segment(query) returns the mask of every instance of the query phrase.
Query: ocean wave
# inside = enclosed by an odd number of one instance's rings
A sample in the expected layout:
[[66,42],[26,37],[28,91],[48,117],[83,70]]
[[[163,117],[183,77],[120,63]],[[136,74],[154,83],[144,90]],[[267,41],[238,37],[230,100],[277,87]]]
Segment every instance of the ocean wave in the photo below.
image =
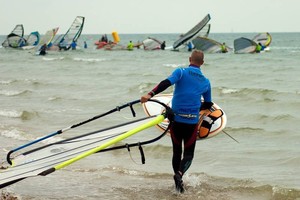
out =
[[248,116],[249,119],[254,119],[256,121],[261,121],[266,122],[268,121],[273,123],[280,122],[285,122],[289,121],[296,120],[296,119],[297,118],[290,114],[276,114],[266,113],[262,114],[256,113],[257,114],[249,115]]
[[21,118],[23,120],[29,120],[33,118],[39,114],[36,112],[23,111],[9,110],[0,110],[0,116],[12,118]]
[[182,67],[186,66],[186,64],[163,64],[163,66],[168,67],[175,68]]
[[[106,167],[99,169],[88,170],[84,169],[72,169],[73,172],[83,173],[102,174],[102,179],[105,179],[107,184],[114,184],[114,187],[120,191],[126,190],[126,198],[131,199],[150,199],[161,199],[160,196],[164,199],[182,199],[191,200],[195,199],[206,200],[226,200],[233,199],[246,200],[251,199],[268,200],[272,199],[277,200],[295,200],[300,197],[300,189],[295,188],[280,186],[274,184],[263,183],[250,179],[235,178],[229,177],[212,176],[205,173],[186,173],[183,177],[185,192],[184,194],[176,194],[174,188],[172,174],[167,173],[147,172],[140,170],[129,169],[113,166],[111,167]],[[121,195],[118,193],[114,193],[116,196]]]
[[243,88],[239,89],[235,88],[225,88],[221,87],[223,88],[217,88],[218,92],[221,94],[230,94],[245,95],[249,95],[258,94],[267,96],[271,95],[278,94],[278,92],[274,90],[265,89],[259,88]]
[[7,96],[16,96],[26,94],[31,92],[32,91],[26,90],[19,91],[17,90],[0,90],[0,95]]
[[16,80],[0,80],[0,84],[3,85],[8,85],[14,82],[16,82]]
[[91,62],[98,62],[107,61],[107,59],[103,58],[74,58],[72,59],[76,61]]
[[63,97],[51,96],[53,97],[49,97],[48,100],[51,101],[55,101],[63,99],[61,98]]
[[2,134],[0,135],[7,138],[11,138],[13,139],[25,141],[29,139],[24,136],[24,132],[21,131],[14,128],[12,128],[10,129],[1,130],[0,134]]
[[43,57],[43,60],[48,61],[61,60],[65,59],[63,58],[65,57],[60,57],[56,58],[52,57],[53,58],[47,57]]
[[43,83],[41,82],[37,81],[39,80],[32,79],[28,79],[20,80],[14,79],[16,80],[0,80],[0,85],[9,85],[18,84],[22,84],[23,86],[24,82],[26,84],[38,85]]

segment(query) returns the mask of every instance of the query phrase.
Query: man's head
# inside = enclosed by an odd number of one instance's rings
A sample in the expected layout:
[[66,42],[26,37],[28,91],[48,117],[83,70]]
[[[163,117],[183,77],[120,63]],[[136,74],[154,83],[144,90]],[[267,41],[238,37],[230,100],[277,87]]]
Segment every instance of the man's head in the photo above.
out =
[[197,66],[201,66],[204,62],[204,55],[202,51],[198,50],[194,50],[189,58],[190,64],[196,65]]

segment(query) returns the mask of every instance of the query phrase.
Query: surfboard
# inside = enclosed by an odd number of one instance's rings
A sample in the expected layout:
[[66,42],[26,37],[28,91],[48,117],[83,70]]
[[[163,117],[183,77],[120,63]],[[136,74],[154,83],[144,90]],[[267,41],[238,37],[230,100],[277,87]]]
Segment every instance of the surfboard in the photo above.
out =
[[[198,128],[198,132],[199,132],[200,126],[203,120],[204,116],[206,116],[210,114],[212,110],[216,110],[218,109],[222,110],[223,114],[223,115],[214,122],[207,136],[208,137],[199,137],[199,133],[197,138],[199,140],[211,138],[219,134],[226,126],[227,121],[227,117],[224,111],[217,104],[213,102],[214,103],[211,110],[201,110],[200,113],[199,123]],[[143,104],[143,109],[147,116],[159,115],[159,114],[163,113],[165,108],[161,105],[152,101],[147,101],[147,102]],[[159,101],[171,107],[172,107],[172,101],[173,95],[171,94],[159,94],[151,98],[158,101]],[[169,124],[169,120],[166,118],[164,121],[157,125],[158,128],[162,131],[163,131],[167,128]],[[167,133],[170,134],[170,132]]]

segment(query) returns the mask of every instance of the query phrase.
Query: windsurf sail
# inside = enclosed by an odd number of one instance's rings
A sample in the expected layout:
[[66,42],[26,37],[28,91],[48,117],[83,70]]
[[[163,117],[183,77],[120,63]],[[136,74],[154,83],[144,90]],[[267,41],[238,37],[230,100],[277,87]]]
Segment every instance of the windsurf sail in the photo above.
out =
[[50,46],[51,43],[55,36],[58,31],[59,28],[57,27],[55,28],[53,28],[47,31],[41,38],[38,46],[40,47],[41,46],[45,44],[48,46]]
[[20,25],[16,25],[15,27],[9,35],[7,35],[6,39],[2,44],[3,47],[7,47],[18,48],[24,46],[26,44],[26,40],[23,38],[24,34],[24,29],[22,24],[18,24]]
[[76,42],[80,36],[82,32],[84,24],[85,18],[86,17],[78,16],[77,16],[66,33],[63,36],[60,40],[59,42],[59,46],[64,47],[66,47],[67,50],[70,46],[72,42]]
[[241,37],[242,38],[235,39],[234,42],[234,52],[237,53],[254,53],[256,49],[257,44],[254,41],[247,38]]
[[161,48],[161,46],[162,42],[155,38],[149,37],[142,42],[142,43],[144,47],[144,50],[156,50]]
[[204,37],[208,37],[209,33],[210,33],[211,25],[212,24],[206,24],[199,32],[197,35],[197,36]]
[[43,137],[39,138],[35,140],[20,146],[16,148],[9,151],[7,155],[7,161],[11,166],[12,164],[11,157],[12,153],[14,153],[20,150],[47,139],[59,134],[61,134],[67,131],[83,125],[100,118],[110,114],[114,112],[119,111],[124,108],[129,107],[130,107],[133,116],[135,117],[135,113],[132,107],[132,105],[133,105],[139,102],[139,100],[135,101],[133,101],[128,103],[121,106],[119,106],[109,111],[102,114],[97,115],[91,118],[78,123],[62,129],[56,131]]
[[40,39],[40,35],[38,31],[34,31],[36,32],[31,32],[29,36],[27,37],[26,42],[26,46],[37,46],[39,43]]
[[206,37],[199,37],[199,36],[192,40],[194,47],[194,48],[202,51],[206,53],[221,53],[222,51],[222,44],[214,40],[210,39]]
[[[151,143],[161,138],[166,132],[153,139],[141,142],[138,141],[130,144],[117,145],[118,143],[127,138],[132,136],[137,133],[160,123],[171,113],[170,108],[166,106],[167,112],[161,115],[141,118],[136,120],[116,125],[106,128],[81,135],[75,136],[45,145],[41,145],[20,154],[13,158],[12,161],[13,165],[4,170],[0,171],[0,188],[3,188],[17,182],[29,177],[40,176],[44,176],[71,164],[95,153],[134,146],[138,146]],[[117,112],[119,107],[114,110],[110,111],[105,114],[106,115]],[[133,108],[127,104],[125,107],[129,107],[134,114]],[[139,103],[137,99],[136,103]],[[80,122],[77,126],[80,126]],[[117,146],[109,147],[113,145]],[[89,119],[93,120],[94,118]]]
[[193,38],[210,20],[211,18],[209,14],[207,14],[201,21],[190,30],[186,33],[181,36],[177,41],[175,41],[173,45],[173,49],[175,49],[179,47],[181,45],[185,43],[189,40]]
[[272,36],[267,32],[263,33],[261,33],[256,35],[252,40],[257,43],[261,43],[262,45],[266,47],[270,45],[272,41]]

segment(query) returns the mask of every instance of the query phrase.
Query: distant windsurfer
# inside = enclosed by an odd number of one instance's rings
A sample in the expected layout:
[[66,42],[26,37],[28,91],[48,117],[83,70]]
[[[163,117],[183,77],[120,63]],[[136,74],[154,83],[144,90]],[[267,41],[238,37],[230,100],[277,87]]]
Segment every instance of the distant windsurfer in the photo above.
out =
[[187,44],[188,51],[192,51],[193,47],[193,44],[190,40]]
[[265,51],[264,50],[266,47],[260,43],[258,43],[261,47],[261,51]]
[[77,45],[75,41],[74,40],[71,44],[71,48],[72,50],[76,50],[76,47]]
[[100,38],[99,42],[103,42],[107,43],[108,41],[107,35],[105,33],[103,36],[102,34],[101,40]]
[[260,53],[263,49],[261,43],[258,43],[256,46],[255,52],[258,53]]
[[160,48],[162,49],[160,50],[165,50],[166,45],[164,40],[161,44]]
[[130,41],[127,46],[127,50],[131,50],[129,51],[133,50],[134,46],[135,45],[131,42],[133,41]]
[[221,52],[223,53],[227,53],[228,51],[227,46],[226,48],[226,44],[224,41],[223,44],[221,46]]
[[[170,130],[173,149],[173,154],[172,163],[174,174],[175,187],[178,192],[183,193],[184,191],[182,177],[189,168],[192,162],[194,155],[194,153],[197,137],[199,114],[200,109],[208,109],[212,106],[211,91],[211,87],[209,79],[206,78],[201,71],[200,67],[204,62],[204,55],[202,51],[198,50],[194,50],[189,58],[190,64],[188,67],[175,69],[171,75],[166,79],[162,81],[147,94],[141,97],[141,103],[147,102],[150,98],[166,89],[175,83],[175,89],[173,93],[172,108],[175,114],[174,121]],[[205,102],[201,103],[201,98],[202,96]],[[182,152],[182,143],[184,143],[184,149]]]
[[46,55],[47,44],[43,44],[40,49],[40,51],[39,55]]

